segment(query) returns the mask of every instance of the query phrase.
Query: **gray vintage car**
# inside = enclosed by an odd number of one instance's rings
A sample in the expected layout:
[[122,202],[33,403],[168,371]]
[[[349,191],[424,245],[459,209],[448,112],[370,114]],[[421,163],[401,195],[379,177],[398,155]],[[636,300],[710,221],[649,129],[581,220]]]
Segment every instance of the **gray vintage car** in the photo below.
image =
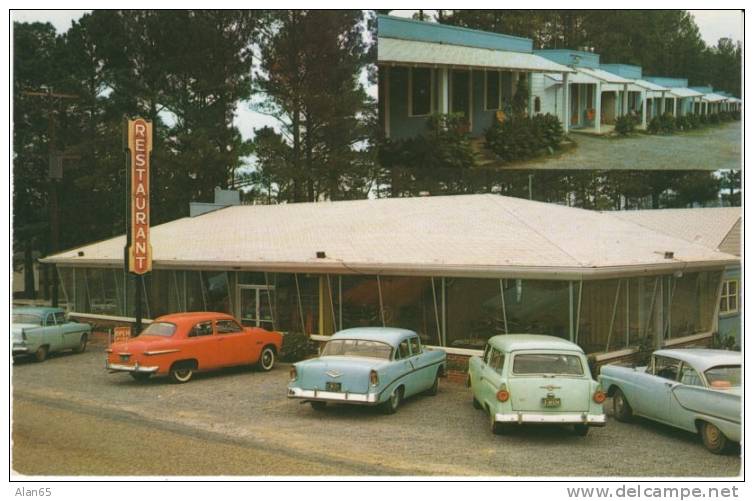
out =
[[85,351],[88,339],[91,334],[91,328],[90,324],[74,322],[68,319],[63,309],[51,307],[14,307],[12,313],[12,354],[14,358],[19,356],[30,355],[40,362],[45,360],[49,353],[70,349],[78,353]]
[[634,414],[695,433],[699,433],[705,446],[713,453],[723,453],[731,442],[739,442],[741,435],[741,353],[723,350],[703,349],[663,349],[654,352],[648,365],[634,368],[616,365],[606,365],[601,368],[600,382],[613,401],[614,417],[620,421],[628,421]]

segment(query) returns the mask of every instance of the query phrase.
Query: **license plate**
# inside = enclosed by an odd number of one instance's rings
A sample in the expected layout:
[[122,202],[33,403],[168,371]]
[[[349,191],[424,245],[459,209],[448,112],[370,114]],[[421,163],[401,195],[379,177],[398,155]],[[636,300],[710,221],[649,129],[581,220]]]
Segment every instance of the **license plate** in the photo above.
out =
[[561,398],[547,397],[546,398],[542,398],[542,403],[545,408],[549,408],[558,407],[561,405]]
[[341,390],[341,383],[330,382],[326,382],[326,391],[336,392],[340,392]]

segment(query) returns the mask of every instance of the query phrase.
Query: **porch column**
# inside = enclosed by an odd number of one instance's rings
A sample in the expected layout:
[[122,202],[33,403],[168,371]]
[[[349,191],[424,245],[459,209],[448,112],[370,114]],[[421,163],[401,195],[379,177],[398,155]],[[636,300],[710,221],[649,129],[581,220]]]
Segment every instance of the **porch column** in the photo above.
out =
[[526,73],[528,93],[528,116],[530,117],[534,116],[534,109],[533,88],[533,82],[532,75],[534,75],[530,72]]
[[622,115],[628,115],[628,105],[629,101],[628,97],[628,84],[624,84],[622,105],[623,107],[622,111]]
[[641,125],[642,129],[646,129],[647,127],[647,94],[646,89],[645,89],[641,91],[642,107],[642,118]]
[[563,93],[562,104],[563,129],[565,134],[568,134],[569,130],[570,120],[569,115],[570,103],[570,94],[569,73],[565,72],[562,75],[562,89]]
[[448,83],[449,77],[449,73],[448,68],[444,67],[439,70],[440,80],[440,103],[440,113],[445,114],[449,114],[449,93],[448,91],[449,87]]
[[660,116],[665,114],[665,91],[662,91],[661,95],[660,112]]
[[601,95],[602,91],[601,87],[601,83],[599,80],[596,84],[595,97],[595,129],[597,134],[599,134],[601,130]]
[[673,97],[673,115],[676,116],[677,116],[677,98],[675,97]]

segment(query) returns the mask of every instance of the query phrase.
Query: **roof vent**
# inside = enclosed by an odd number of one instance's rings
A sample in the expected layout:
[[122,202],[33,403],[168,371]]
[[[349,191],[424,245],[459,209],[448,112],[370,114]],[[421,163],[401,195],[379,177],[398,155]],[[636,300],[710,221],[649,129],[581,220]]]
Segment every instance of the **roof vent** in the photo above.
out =
[[79,256],[77,257],[82,257],[84,256],[84,252],[82,251],[78,251],[77,255]]
[[672,251],[665,251],[664,254],[664,258],[667,259],[673,259],[674,257],[674,252]]
[[326,254],[325,251],[317,251],[316,253],[316,257],[319,259],[323,259],[326,258]]

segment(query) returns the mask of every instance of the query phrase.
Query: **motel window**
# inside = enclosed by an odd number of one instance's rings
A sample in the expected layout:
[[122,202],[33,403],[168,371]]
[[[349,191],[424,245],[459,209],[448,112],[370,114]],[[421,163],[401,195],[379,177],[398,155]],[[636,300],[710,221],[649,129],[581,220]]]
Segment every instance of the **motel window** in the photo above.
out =
[[738,280],[733,279],[731,280],[724,280],[722,288],[720,302],[720,313],[724,314],[737,313],[739,308],[738,295]]
[[485,110],[497,110],[500,106],[500,97],[501,81],[500,72],[496,71],[487,71],[485,74],[486,81],[485,82]]
[[427,68],[411,68],[409,80],[410,116],[425,116],[431,114],[432,92],[432,78],[431,69]]

